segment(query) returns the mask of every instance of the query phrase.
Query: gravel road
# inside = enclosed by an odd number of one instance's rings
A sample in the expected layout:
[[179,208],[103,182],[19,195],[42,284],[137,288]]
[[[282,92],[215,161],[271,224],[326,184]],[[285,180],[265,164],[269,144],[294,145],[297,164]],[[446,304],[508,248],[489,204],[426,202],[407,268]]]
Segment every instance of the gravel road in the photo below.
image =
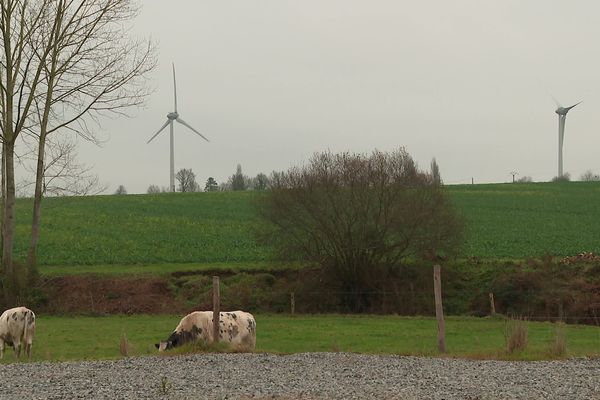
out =
[[111,361],[96,361],[49,363],[15,363],[0,366],[0,399],[7,399],[235,399],[472,399],[600,399],[600,359],[575,359],[564,361],[534,362],[478,361],[471,360],[363,355],[342,353],[306,353],[282,356],[267,354],[199,354],[179,356],[153,356],[129,358]]

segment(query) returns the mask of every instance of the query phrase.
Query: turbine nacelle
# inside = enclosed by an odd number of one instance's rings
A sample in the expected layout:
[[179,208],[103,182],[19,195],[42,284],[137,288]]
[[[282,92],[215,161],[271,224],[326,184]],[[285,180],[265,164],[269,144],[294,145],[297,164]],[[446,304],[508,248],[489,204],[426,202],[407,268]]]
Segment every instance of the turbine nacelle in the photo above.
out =
[[569,110],[581,103],[581,101],[569,107],[565,107],[559,106],[555,111],[556,114],[563,116],[567,114]]
[[171,112],[167,114],[167,118],[170,120],[177,120],[177,119],[179,116],[180,115],[176,112]]

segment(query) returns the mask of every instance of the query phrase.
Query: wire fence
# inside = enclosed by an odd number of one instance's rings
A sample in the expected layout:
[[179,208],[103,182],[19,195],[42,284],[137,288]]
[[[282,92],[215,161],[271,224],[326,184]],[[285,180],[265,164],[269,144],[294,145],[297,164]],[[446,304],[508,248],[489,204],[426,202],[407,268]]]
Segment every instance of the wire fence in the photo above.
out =
[[[396,292],[390,291],[374,290],[348,291],[330,290],[328,291],[312,291],[290,292],[290,313],[303,308],[298,306],[304,301],[312,302],[316,299],[338,299],[353,297],[370,296],[372,303],[368,310],[359,313],[387,314],[413,316],[417,315],[431,317],[435,316],[433,292],[431,295],[422,293],[409,300],[410,295],[400,295]],[[564,310],[561,304],[557,306],[558,312],[539,313],[531,309],[535,307],[525,307],[520,312],[513,307],[506,311],[490,306],[485,309],[464,310],[460,312],[447,314],[454,316],[468,316],[487,317],[494,316],[498,318],[510,319],[515,318],[541,322],[545,321],[554,322],[577,323],[600,326],[600,303],[590,303],[585,313],[572,314]],[[417,308],[419,312],[405,312],[411,308],[410,301],[416,304],[413,308]],[[402,302],[401,306],[395,312],[394,303]],[[383,308],[380,304],[386,304]],[[444,297],[444,301],[449,300]]]

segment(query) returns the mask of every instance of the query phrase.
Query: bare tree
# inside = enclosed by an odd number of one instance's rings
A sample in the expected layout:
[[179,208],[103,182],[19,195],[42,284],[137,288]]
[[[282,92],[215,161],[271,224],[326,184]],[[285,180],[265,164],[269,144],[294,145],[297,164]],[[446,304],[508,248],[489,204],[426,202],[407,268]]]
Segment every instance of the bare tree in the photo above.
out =
[[262,238],[276,245],[282,257],[298,257],[321,265],[334,282],[339,282],[342,302],[350,309],[357,311],[369,306],[375,296],[371,295],[390,271],[398,267],[409,257],[428,259],[432,256],[449,255],[456,251],[460,242],[463,225],[442,185],[437,163],[432,162],[432,173],[419,171],[409,154],[402,149],[392,153],[374,152],[369,156],[346,153],[340,154],[323,153],[314,155],[306,166],[293,168],[271,181],[271,189],[263,199],[261,213],[270,223]]
[[194,192],[198,190],[198,185],[196,181],[196,177],[192,170],[193,169],[181,169],[176,173],[175,178],[179,183],[178,192]]
[[155,185],[150,185],[147,190],[147,193],[150,194],[156,194],[161,192],[161,190],[159,186]]
[[260,190],[258,191],[266,190],[269,184],[269,181],[267,176],[263,173],[259,173],[253,180],[253,185],[252,185],[254,190]]
[[127,193],[127,191],[124,185],[119,185],[114,194],[117,195],[126,195]]
[[594,174],[592,170],[586,170],[580,177],[580,181],[585,181],[589,182],[594,181],[600,181],[600,175],[596,174]]
[[531,176],[523,176],[516,180],[517,183],[529,183],[533,182],[533,180]]
[[[44,169],[42,183],[42,193],[44,197],[51,196],[73,196],[94,195],[102,193],[107,189],[106,185],[100,183],[98,176],[93,172],[93,168],[77,161],[77,145],[76,141],[65,136],[57,135],[55,138],[48,138],[46,149]],[[23,163],[25,169],[34,174],[34,181],[26,180],[17,186],[23,191],[35,186],[35,174],[37,171],[31,169],[29,164]]]
[[129,23],[137,13],[136,1],[130,0],[2,0],[0,7],[0,39],[5,50],[0,56],[1,69],[0,76],[0,106],[4,164],[4,191],[3,262],[5,273],[9,276],[13,275],[12,251],[14,228],[14,159],[16,139],[25,132],[34,135],[38,141],[35,191],[31,239],[28,257],[28,267],[35,268],[41,211],[41,199],[44,192],[44,178],[47,137],[55,132],[67,130],[74,132],[87,140],[96,141],[92,127],[105,114],[124,114],[126,108],[140,105],[148,93],[145,76],[155,65],[152,46],[149,42],[131,40],[128,35]]

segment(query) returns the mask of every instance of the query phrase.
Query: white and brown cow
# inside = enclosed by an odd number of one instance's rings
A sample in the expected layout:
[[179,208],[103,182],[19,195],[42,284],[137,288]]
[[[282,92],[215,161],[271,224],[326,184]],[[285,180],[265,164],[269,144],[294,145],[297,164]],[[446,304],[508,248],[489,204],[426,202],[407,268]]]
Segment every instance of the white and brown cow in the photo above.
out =
[[[197,311],[189,314],[182,318],[176,329],[172,332],[168,339],[155,345],[160,351],[162,351],[188,343],[197,342],[208,344],[213,342],[213,311]],[[231,312],[220,312],[220,318],[219,341],[227,343],[233,348],[237,350],[254,350],[256,342],[256,323],[253,315],[247,312],[239,311],[233,311]]]
[[28,357],[31,358],[31,350],[35,329],[35,313],[26,307],[17,307],[4,311],[0,317],[0,360],[3,356],[5,344],[13,346],[17,358],[20,356],[21,348],[24,345]]

